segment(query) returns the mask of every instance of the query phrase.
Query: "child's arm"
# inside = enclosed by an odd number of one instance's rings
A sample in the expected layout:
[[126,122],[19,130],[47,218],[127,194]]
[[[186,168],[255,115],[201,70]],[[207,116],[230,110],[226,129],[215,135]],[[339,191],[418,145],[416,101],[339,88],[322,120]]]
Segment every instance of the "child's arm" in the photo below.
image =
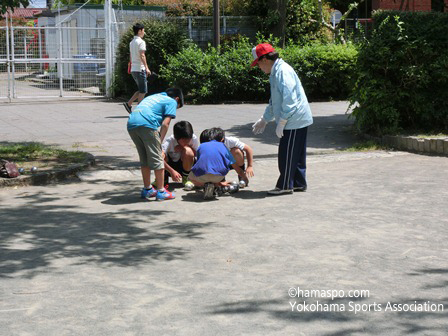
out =
[[180,174],[168,164],[167,156],[164,151],[162,153],[164,160],[164,168],[170,175],[172,179],[176,182],[180,182],[182,178],[181,174]]
[[243,149],[246,154],[247,161],[246,172],[247,177],[252,177],[254,176],[253,167],[253,151],[251,147],[246,144],[245,144]]
[[248,179],[245,172],[235,163],[231,165],[232,167],[237,173],[245,182],[246,184],[248,183]]
[[163,141],[165,136],[168,130],[171,119],[171,117],[165,117],[162,123],[160,130],[160,139],[162,143]]

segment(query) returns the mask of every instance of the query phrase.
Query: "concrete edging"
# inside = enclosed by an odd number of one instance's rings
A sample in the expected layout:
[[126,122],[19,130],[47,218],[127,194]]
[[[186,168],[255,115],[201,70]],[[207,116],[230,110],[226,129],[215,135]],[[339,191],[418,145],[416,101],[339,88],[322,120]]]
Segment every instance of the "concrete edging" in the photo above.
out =
[[380,137],[374,137],[369,135],[365,135],[366,139],[374,140],[382,145],[389,146],[395,149],[405,151],[435,155],[448,156],[448,138],[422,138],[411,136],[392,136],[388,135]]
[[78,172],[84,169],[95,165],[95,157],[91,154],[87,153],[87,157],[84,162],[71,165],[65,168],[52,171],[45,172],[41,172],[31,175],[22,175],[16,178],[0,178],[0,188],[5,187],[21,186],[34,185],[43,185],[57,182],[65,179],[68,177],[73,176]]

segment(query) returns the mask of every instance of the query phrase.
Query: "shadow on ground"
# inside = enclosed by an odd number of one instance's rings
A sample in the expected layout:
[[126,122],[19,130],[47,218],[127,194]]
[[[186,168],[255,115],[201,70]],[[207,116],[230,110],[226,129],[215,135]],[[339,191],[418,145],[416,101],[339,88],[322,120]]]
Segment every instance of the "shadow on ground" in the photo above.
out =
[[[91,264],[111,266],[132,266],[159,261],[167,261],[186,258],[188,251],[180,246],[179,239],[203,239],[203,230],[213,222],[196,223],[185,221],[161,221],[160,217],[168,218],[171,211],[154,209],[142,210],[117,210],[102,212],[89,212],[89,207],[85,210],[77,205],[71,205],[69,201],[62,205],[60,201],[49,193],[22,196],[26,202],[26,206],[19,206],[12,208],[0,208],[2,221],[0,227],[0,277],[6,278],[18,276],[31,278],[42,272],[50,272],[54,267],[54,262],[61,259],[68,265]],[[92,202],[100,202],[107,205],[126,204],[131,201],[128,190],[124,188],[121,192],[115,192],[111,195],[100,193],[92,198]],[[99,201],[105,197],[106,201]]]
[[[355,134],[353,128],[353,121],[348,119],[348,115],[333,115],[329,116],[313,116],[314,122],[308,129],[308,141],[307,146],[312,148],[344,150],[360,140]],[[226,130],[227,134],[243,139],[249,139],[264,144],[277,145],[279,141],[275,133],[275,123],[273,121],[267,125],[263,134],[255,136],[252,132],[252,123],[234,126]]]
[[[446,332],[446,323],[441,323],[448,307],[448,297],[434,299],[419,297],[410,298],[406,297],[386,302],[377,302],[376,312],[372,305],[370,311],[366,308],[375,301],[370,298],[337,298],[333,300],[324,298],[292,298],[286,295],[282,298],[267,300],[244,300],[233,302],[221,302],[209,307],[205,315],[243,315],[252,316],[256,314],[266,315],[272,318],[302,324],[316,321],[325,322],[337,322],[333,324],[327,324],[327,326],[334,326],[335,331],[321,334],[327,336],[337,336],[357,334],[372,335],[385,335],[398,332],[405,335],[416,334],[441,335]],[[432,311],[391,311],[389,307],[395,307],[415,304],[415,302],[422,304],[427,303],[435,304]],[[433,274],[448,274],[448,269],[426,269],[406,274],[410,276]],[[421,289],[447,287],[447,282],[442,280],[440,284],[428,284],[422,281]],[[365,314],[376,314],[378,319],[382,323],[366,323]],[[309,304],[316,304],[317,300],[321,306],[328,308],[313,309],[308,306],[308,311],[303,310],[305,300]],[[358,311],[356,315],[353,309],[357,304],[359,309],[364,306],[365,311]],[[388,316],[389,323],[384,323],[384,315]],[[344,323],[350,323],[352,327],[344,327]],[[360,328],[353,327],[355,321]],[[437,304],[438,312],[434,309]],[[300,305],[300,309],[296,308]]]

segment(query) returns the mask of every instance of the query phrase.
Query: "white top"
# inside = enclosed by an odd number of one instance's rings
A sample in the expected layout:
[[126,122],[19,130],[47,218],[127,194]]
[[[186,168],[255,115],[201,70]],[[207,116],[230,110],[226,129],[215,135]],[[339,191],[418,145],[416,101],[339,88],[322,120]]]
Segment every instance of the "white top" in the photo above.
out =
[[235,147],[243,151],[244,149],[245,144],[235,137],[225,137],[224,145],[230,150]]
[[[179,152],[175,152],[175,148],[178,144],[177,140],[173,137],[175,136],[173,134],[166,139],[162,145],[162,151],[171,158],[171,160],[175,162],[179,161],[181,157],[181,153]],[[198,137],[194,134],[189,144],[191,148],[197,151],[198,148],[200,144]]]
[[144,40],[138,36],[134,36],[134,38],[130,43],[131,67],[131,72],[140,72],[141,70],[145,70],[145,66],[142,62],[140,56],[140,52],[142,51],[146,51],[146,44]]

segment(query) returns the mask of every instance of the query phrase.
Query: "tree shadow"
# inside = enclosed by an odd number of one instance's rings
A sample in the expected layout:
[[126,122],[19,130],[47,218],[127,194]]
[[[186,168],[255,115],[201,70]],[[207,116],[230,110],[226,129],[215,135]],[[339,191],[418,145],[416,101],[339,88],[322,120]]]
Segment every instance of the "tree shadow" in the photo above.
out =
[[332,311],[322,311],[318,310],[312,311],[297,311],[297,304],[303,304],[304,300],[297,298],[292,298],[287,297],[267,300],[242,300],[235,302],[225,302],[210,306],[210,310],[205,314],[216,315],[251,314],[255,314],[260,313],[267,314],[273,318],[297,323],[306,322],[311,322],[317,320],[339,322],[346,322],[360,318],[353,313],[341,310],[337,310],[342,306],[347,307],[349,301],[361,301],[366,298],[351,299],[341,298],[337,298],[333,300],[329,299],[317,299],[312,302],[314,305],[317,300],[321,306],[329,305]]
[[1,207],[0,244],[0,277],[11,278],[18,276],[32,278],[41,273],[57,269],[54,263],[62,258],[67,265],[93,264],[105,266],[117,266],[121,267],[132,266],[160,261],[168,261],[187,258],[188,250],[180,245],[178,239],[203,239],[203,229],[213,224],[212,222],[194,223],[187,221],[172,220],[168,222],[160,218],[169,218],[171,211],[157,209],[153,207],[147,210],[117,210],[100,213],[80,210],[79,206],[68,203],[64,205],[54,205],[55,197],[43,194],[22,195],[27,205],[15,207]]
[[[334,299],[316,298],[311,299],[283,297],[266,300],[241,300],[233,302],[219,302],[209,307],[205,314],[210,315],[250,315],[259,314],[263,316],[267,315],[273,319],[295,323],[307,323],[311,322],[320,323],[334,322],[334,331],[324,333],[325,336],[334,336],[355,334],[374,335],[386,335],[394,333],[410,334],[441,335],[446,333],[446,310],[448,306],[448,296],[434,298],[434,293],[415,297],[404,297],[386,302],[380,302],[376,301],[377,305],[373,310],[363,311],[356,313],[349,309],[349,302],[369,305],[375,301],[370,298],[338,298]],[[426,281],[420,285],[423,290],[446,287],[447,281],[437,276],[438,284],[428,284],[427,275],[446,275],[448,270],[443,268],[418,269],[406,275],[411,276],[422,275]],[[302,305],[304,301],[315,304],[317,300],[321,305],[345,305],[345,310],[339,310],[325,311],[321,310],[311,311],[298,311],[294,302]],[[390,301],[390,308],[394,305],[403,307],[407,305],[430,303],[433,310],[421,311],[396,311],[386,310]]]
[[[348,119],[348,115],[337,114],[328,116],[313,116],[314,122],[308,129],[307,147],[311,148],[330,149],[343,150],[350,147],[355,143],[359,141],[353,130],[353,121]],[[226,130],[226,134],[243,139],[247,139],[264,144],[273,145],[278,145],[279,141],[275,133],[275,122],[269,122],[263,134],[255,136],[252,132],[252,123],[241,125],[236,125]]]

